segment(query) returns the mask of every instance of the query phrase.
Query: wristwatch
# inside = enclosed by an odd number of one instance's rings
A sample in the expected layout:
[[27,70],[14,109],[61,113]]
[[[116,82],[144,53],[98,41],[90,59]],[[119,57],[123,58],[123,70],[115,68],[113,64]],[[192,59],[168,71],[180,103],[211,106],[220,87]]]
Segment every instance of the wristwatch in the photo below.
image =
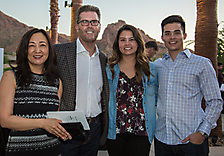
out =
[[202,134],[203,138],[206,138],[204,139],[208,138],[208,135],[205,133],[201,131],[197,131],[200,132]]

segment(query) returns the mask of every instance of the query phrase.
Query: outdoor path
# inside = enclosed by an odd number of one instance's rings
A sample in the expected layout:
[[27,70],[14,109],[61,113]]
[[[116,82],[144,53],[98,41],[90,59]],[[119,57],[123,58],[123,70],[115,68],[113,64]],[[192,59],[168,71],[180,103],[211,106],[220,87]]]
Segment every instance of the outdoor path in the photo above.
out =
[[208,156],[224,156],[224,146],[219,146],[215,147],[212,147],[208,148],[210,149],[210,155]]

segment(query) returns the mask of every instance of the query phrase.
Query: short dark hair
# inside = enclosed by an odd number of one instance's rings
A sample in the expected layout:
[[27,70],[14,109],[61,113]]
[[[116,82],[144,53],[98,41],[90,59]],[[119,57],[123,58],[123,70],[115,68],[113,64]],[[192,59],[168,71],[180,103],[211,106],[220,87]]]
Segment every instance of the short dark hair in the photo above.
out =
[[182,28],[184,35],[185,33],[185,22],[181,16],[179,15],[172,15],[167,17],[162,21],[161,25],[162,31],[162,35],[163,33],[165,24],[166,25],[172,23],[180,23],[181,24],[181,28]]
[[220,62],[218,62],[218,66],[224,65]]
[[154,41],[149,41],[145,43],[145,48],[148,48],[146,49],[153,47],[155,51],[158,51],[158,47],[156,42]]
[[14,67],[11,65],[10,65],[12,68],[17,70],[17,76],[19,84],[20,87],[28,86],[31,82],[32,79],[31,72],[28,60],[28,48],[29,42],[32,36],[37,33],[41,33],[46,37],[48,44],[49,50],[49,54],[47,59],[44,64],[44,68],[45,74],[47,81],[50,85],[54,85],[53,84],[58,76],[59,78],[58,74],[56,64],[57,66],[57,60],[55,52],[52,45],[51,40],[48,34],[45,30],[35,28],[28,31],[24,34],[16,51],[16,61],[17,65],[18,66]]
[[84,5],[80,7],[79,7],[78,11],[77,9],[76,20],[77,25],[78,23],[81,19],[80,14],[83,12],[96,12],[98,16],[100,22],[101,14],[99,8],[95,6],[89,5]]

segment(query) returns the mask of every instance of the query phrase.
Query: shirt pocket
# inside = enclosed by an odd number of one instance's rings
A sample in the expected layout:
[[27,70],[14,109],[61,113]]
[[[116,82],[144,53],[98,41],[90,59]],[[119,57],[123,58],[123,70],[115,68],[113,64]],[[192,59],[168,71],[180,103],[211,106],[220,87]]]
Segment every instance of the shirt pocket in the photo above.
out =
[[147,84],[146,93],[147,95],[152,96],[155,94],[155,78],[153,77],[151,78],[150,79],[150,80]]

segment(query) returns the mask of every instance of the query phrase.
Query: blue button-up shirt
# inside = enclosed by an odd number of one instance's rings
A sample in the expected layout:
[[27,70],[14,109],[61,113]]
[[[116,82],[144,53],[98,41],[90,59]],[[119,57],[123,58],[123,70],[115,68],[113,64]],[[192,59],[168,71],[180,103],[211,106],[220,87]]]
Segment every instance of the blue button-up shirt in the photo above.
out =
[[[193,133],[200,131],[210,134],[212,128],[216,127],[216,122],[219,116],[222,109],[222,99],[221,97],[217,79],[216,74],[209,59],[193,54],[187,49],[184,51],[180,52],[174,62],[169,54],[170,53],[166,53],[163,58],[155,61],[158,71],[158,77],[159,85],[158,96],[157,109],[158,117],[156,125],[156,130],[155,135],[158,140],[164,143],[169,145],[173,145],[182,144],[181,141],[188,136]],[[206,101],[206,108],[205,113],[201,107],[201,103],[203,96]]]

